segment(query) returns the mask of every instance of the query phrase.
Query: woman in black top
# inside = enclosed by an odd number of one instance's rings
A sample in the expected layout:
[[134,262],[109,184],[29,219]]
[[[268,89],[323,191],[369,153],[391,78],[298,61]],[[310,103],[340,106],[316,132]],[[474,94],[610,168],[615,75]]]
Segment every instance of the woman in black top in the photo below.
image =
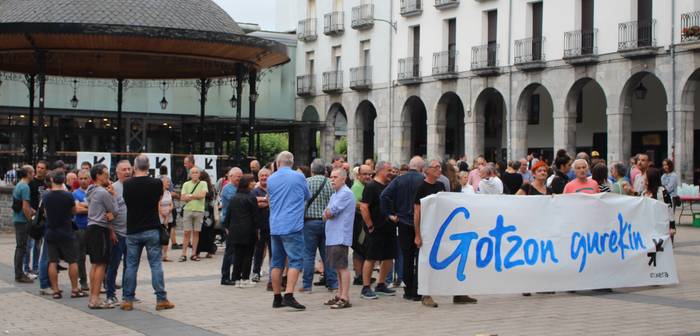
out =
[[592,179],[598,183],[600,192],[611,192],[610,185],[608,178],[608,169],[605,164],[601,162],[593,166],[592,171]]
[[211,178],[205,170],[201,170],[200,180],[207,184],[208,190],[205,199],[205,208],[201,232],[197,248],[196,255],[198,256],[204,251],[206,254],[205,258],[210,258],[216,253],[217,247],[215,243],[214,212],[213,208],[216,197],[216,190],[214,185],[211,181]]
[[224,226],[228,231],[227,245],[231,244],[233,248],[233,273],[231,279],[237,287],[251,287],[255,284],[250,281],[250,277],[253,253],[258,236],[259,222],[258,217],[259,213],[257,200],[255,196],[252,192],[255,186],[255,181],[251,175],[244,175],[239,182],[239,186],[235,195],[230,202],[226,217],[224,222]]
[[547,173],[548,169],[547,165],[543,161],[539,161],[533,166],[531,170],[533,175],[533,183],[524,183],[517,192],[516,195],[552,195],[552,189],[546,186],[546,181],[548,177]]
[[556,158],[555,163],[555,175],[551,183],[551,189],[554,194],[563,194],[564,188],[569,181],[568,175],[567,175],[570,170],[571,166],[571,158],[567,155],[563,155]]
[[[670,222],[669,223],[669,234],[672,240],[672,242],[676,232],[675,218],[672,205],[672,200],[669,194],[662,185],[660,171],[656,168],[649,168],[646,173],[646,188],[642,195],[645,197],[649,197],[663,202],[668,205]],[[639,176],[643,178],[644,174]]]

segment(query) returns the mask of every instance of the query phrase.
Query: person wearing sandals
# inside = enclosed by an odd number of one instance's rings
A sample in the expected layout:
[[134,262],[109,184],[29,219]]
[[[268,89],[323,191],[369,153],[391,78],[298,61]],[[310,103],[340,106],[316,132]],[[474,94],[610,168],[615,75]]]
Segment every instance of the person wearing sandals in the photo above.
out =
[[65,183],[65,173],[58,171],[50,172],[51,186],[50,192],[44,195],[42,200],[44,209],[46,214],[46,231],[45,238],[47,242],[47,246],[49,262],[49,277],[54,299],[60,299],[62,296],[58,286],[58,275],[57,264],[59,259],[63,259],[69,264],[68,271],[71,284],[71,298],[83,297],[88,296],[78,286],[78,272],[77,255],[78,249],[76,237],[72,227],[72,220],[73,216],[76,211],[75,202],[71,193],[64,190],[63,184]]
[[200,168],[195,166],[190,169],[190,180],[184,183],[181,190],[180,200],[185,203],[183,217],[184,238],[183,241],[182,254],[179,260],[181,262],[187,261],[187,252],[191,237],[192,247],[192,253],[190,260],[196,261],[200,260],[196,253],[199,241],[199,235],[203,224],[205,207],[205,200],[208,190],[207,182],[200,180],[201,175]]
[[[169,190],[171,183],[170,178],[161,174],[160,178],[163,183],[163,195],[159,203],[159,216],[161,225],[165,226],[169,232],[171,228],[171,224],[174,220],[172,214],[172,210],[174,206],[172,196]],[[162,255],[163,253],[162,262],[168,262],[172,261],[168,259],[168,253],[169,241],[164,245],[162,245]]]
[[90,309],[104,309],[113,308],[112,304],[100,300],[100,290],[105,279],[105,274],[107,266],[110,261],[112,247],[117,240],[116,234],[112,222],[118,214],[118,205],[114,196],[116,194],[109,180],[109,169],[103,164],[95,164],[90,171],[91,177],[94,183],[88,187],[86,197],[88,204],[88,226],[85,235],[87,253],[90,258],[91,267],[90,274],[90,297],[88,305]]
[[326,251],[329,267],[336,269],[339,286],[337,295],[326,303],[332,309],[340,309],[352,307],[349,300],[350,272],[348,268],[348,252],[353,240],[353,231],[356,203],[354,195],[350,189],[345,184],[347,174],[345,170],[341,168],[337,168],[332,171],[330,178],[332,187],[336,191],[331,197],[327,207],[323,213],[323,220],[326,221],[325,229],[326,241]]

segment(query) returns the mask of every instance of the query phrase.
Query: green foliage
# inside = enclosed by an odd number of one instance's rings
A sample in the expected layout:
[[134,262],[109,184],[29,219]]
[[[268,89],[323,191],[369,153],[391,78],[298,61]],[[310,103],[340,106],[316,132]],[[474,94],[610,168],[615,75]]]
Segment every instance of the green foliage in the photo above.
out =
[[271,161],[274,159],[275,155],[282,151],[288,150],[289,137],[287,133],[266,133],[260,135],[260,159],[263,163]]
[[338,154],[343,155],[347,155],[347,137],[344,136],[335,142],[335,153]]

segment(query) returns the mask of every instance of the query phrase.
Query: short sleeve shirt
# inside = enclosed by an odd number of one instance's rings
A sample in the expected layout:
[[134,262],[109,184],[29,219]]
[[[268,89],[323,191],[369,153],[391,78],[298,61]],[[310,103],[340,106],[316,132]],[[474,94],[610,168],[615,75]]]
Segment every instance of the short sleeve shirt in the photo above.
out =
[[[88,220],[87,213],[84,214],[76,214],[74,218],[75,223],[78,229],[87,229]],[[84,190],[77,188],[73,193],[74,200],[78,202],[88,204],[85,198],[86,194]]]
[[[16,199],[29,202],[30,200],[30,189],[28,184],[24,182],[19,182],[16,186],[13,191],[13,198]],[[13,222],[18,223],[28,223],[28,221],[23,212],[24,211],[16,212],[13,211]]]
[[386,187],[386,185],[380,183],[375,180],[366,185],[365,185],[360,202],[369,205],[369,211],[373,226],[377,228],[381,228],[385,226],[386,222],[384,218],[381,213],[380,204],[380,196],[383,191]]
[[445,191],[444,184],[437,182],[433,184],[426,182],[428,181],[424,181],[418,188],[415,199],[414,204],[419,205],[421,199],[430,195]]
[[72,221],[73,215],[72,210],[75,205],[74,197],[70,192],[61,190],[47,192],[43,197],[44,207],[46,214],[46,238],[48,242],[57,242],[74,240],[75,238],[72,226]]
[[285,235],[298,232],[303,229],[304,219],[305,201],[312,198],[304,175],[298,172],[293,171],[288,167],[282,167],[268,178],[268,195],[270,202],[270,229],[271,235]]
[[[183,184],[182,188],[182,192],[186,194],[197,194],[208,190],[207,186],[207,182],[201,181],[197,183],[193,183],[192,181],[188,181]],[[193,199],[185,204],[184,210],[192,211],[196,211],[203,212],[205,209],[205,199],[201,199],[197,200]]]
[[578,180],[579,179],[574,179],[567,183],[564,189],[564,194],[571,193],[580,193],[595,194],[599,192],[599,187],[598,183],[594,180],[588,179],[583,183]]

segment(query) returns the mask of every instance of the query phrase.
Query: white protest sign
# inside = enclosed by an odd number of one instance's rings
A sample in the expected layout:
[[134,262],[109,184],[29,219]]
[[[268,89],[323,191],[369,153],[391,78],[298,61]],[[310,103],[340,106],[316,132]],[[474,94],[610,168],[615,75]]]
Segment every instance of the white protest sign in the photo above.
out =
[[111,153],[105,152],[77,152],[76,165],[77,168],[80,168],[80,165],[84,162],[89,162],[93,166],[97,164],[103,164],[107,166],[107,168],[111,170]]
[[458,193],[441,193],[421,199],[421,226],[422,246],[419,253],[419,293],[429,295],[498,294],[595,289],[674,284],[678,281],[672,246],[668,233],[669,223],[669,212],[666,204],[649,198],[624,196],[608,193],[593,195],[577,194],[549,196],[472,195]]
[[218,181],[217,172],[217,155],[194,155],[195,163],[196,166],[206,171],[209,175],[212,181]]
[[160,177],[160,166],[166,166],[170,176],[172,174],[171,167],[171,154],[155,153],[144,153],[149,159],[150,165],[149,174],[151,177],[158,178]]

